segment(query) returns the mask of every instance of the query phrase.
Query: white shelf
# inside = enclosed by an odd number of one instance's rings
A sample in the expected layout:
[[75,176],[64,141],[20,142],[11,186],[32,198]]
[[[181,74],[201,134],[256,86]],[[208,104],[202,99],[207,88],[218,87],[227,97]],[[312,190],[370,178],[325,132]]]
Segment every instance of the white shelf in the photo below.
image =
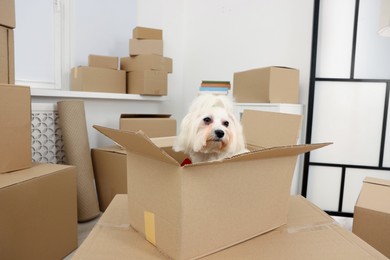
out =
[[53,97],[68,98],[91,99],[98,99],[121,100],[134,100],[157,101],[162,101],[166,100],[166,96],[146,96],[134,94],[125,94],[113,93],[93,92],[71,91],[62,90],[42,89],[31,88],[31,96],[36,97]]

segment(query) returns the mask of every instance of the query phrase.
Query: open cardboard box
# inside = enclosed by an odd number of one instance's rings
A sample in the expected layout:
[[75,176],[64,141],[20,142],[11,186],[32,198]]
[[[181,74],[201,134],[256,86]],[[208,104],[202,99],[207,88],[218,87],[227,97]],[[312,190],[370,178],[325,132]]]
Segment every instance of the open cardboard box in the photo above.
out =
[[[164,148],[159,147],[141,131],[129,132],[98,126],[93,127],[125,148],[127,152],[128,198],[129,223],[149,241],[167,255],[175,259],[195,259],[221,250],[274,229],[286,223],[291,183],[298,155],[328,145],[329,143],[302,145],[295,145],[300,127],[301,116],[258,111],[244,111],[243,120],[244,129],[252,129],[247,133],[254,136],[246,136],[252,147],[264,147],[220,161],[200,163],[181,166],[183,154],[165,151],[170,148],[166,143]],[[279,141],[285,139],[277,134],[285,132],[286,136],[295,136],[282,145]],[[262,128],[279,130],[264,132]],[[273,139],[277,146],[272,146]]]

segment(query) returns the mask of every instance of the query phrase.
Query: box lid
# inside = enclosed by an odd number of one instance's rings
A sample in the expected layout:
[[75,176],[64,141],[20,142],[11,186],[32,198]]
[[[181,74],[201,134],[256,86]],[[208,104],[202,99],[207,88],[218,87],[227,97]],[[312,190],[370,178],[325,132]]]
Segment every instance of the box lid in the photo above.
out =
[[242,120],[243,130],[246,141],[249,145],[253,145],[261,147],[271,147],[283,145],[293,145],[297,144],[300,133],[302,119],[301,115],[279,113],[271,112],[248,110],[244,110]]
[[390,180],[378,179],[379,178],[366,177],[363,182],[363,185],[359,196],[356,205],[357,207],[364,208],[376,211],[385,213],[390,214]]
[[[178,162],[156,144],[147,136],[141,131],[133,132],[135,131],[125,131],[94,125],[93,127],[100,132],[125,148],[128,152],[142,155],[160,161],[180,166],[180,162]],[[277,157],[292,156],[307,152],[329,145],[331,143],[322,143],[318,144],[296,145],[279,146],[260,149],[252,152],[241,154],[225,160],[226,161],[241,161]],[[183,166],[188,167],[199,165],[197,164]],[[212,163],[212,162],[199,163],[199,164]]]

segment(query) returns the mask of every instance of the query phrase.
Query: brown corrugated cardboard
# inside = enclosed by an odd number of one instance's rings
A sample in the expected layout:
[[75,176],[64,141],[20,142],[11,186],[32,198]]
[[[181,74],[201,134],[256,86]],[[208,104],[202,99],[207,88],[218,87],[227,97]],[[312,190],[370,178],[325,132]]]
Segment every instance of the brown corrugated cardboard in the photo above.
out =
[[[173,153],[169,155],[157,146],[146,136],[141,132],[127,132],[103,127],[95,126],[95,128],[122,146],[127,150],[128,198],[130,224],[163,252],[175,259],[185,259],[201,257],[223,249],[274,229],[286,223],[288,203],[290,192],[291,181],[298,155],[327,145],[329,144],[292,145],[271,147],[236,156],[223,161],[194,164],[181,167],[181,160],[177,160]],[[268,133],[262,138],[267,139],[274,133]],[[290,131],[298,132],[299,128],[294,130],[290,125]],[[256,124],[261,122],[254,121],[250,124]],[[260,123],[272,124],[272,121]],[[258,110],[254,113],[264,113]]]
[[131,131],[135,131],[142,130],[149,138],[158,137],[176,136],[176,120],[169,115],[163,114],[121,114],[119,128],[122,130]]
[[149,39],[162,40],[163,38],[163,31],[160,29],[151,28],[143,27],[135,27],[133,30],[133,38],[136,39]]
[[70,81],[70,86],[71,90],[80,91],[105,92],[118,93],[126,93],[126,72],[121,70],[116,70],[101,68],[80,66],[72,68],[71,72]]
[[[271,259],[276,260],[281,259],[302,260],[325,259],[341,259],[345,260],[368,259],[387,259],[366,243],[351,233],[336,225],[327,214],[300,196],[292,196],[289,201],[289,208],[287,218],[287,224],[275,230],[204,258],[202,259]],[[103,259],[110,259],[114,258],[118,260],[131,259],[168,259],[129,225],[126,195],[117,195],[88,236],[75,253],[73,259],[95,260],[98,256]],[[205,241],[213,238],[205,236]]]
[[118,68],[119,57],[110,56],[96,55],[92,54],[88,56],[88,66],[93,67],[95,67],[104,68],[117,70]]
[[354,209],[353,232],[386,256],[390,259],[390,180],[386,180],[369,177],[365,177],[362,188]]
[[0,120],[1,124],[0,131],[0,173],[8,172],[31,167],[32,165],[32,153],[31,149],[32,145],[31,136],[31,108],[30,87],[0,84]]
[[3,26],[11,28],[15,28],[16,24],[15,13],[15,0],[0,0],[0,25]]
[[147,40],[130,39],[129,42],[129,54],[132,55],[152,54],[163,55],[163,40],[151,40],[145,39]]
[[267,67],[248,70],[234,73],[233,94],[236,102],[243,103],[299,103],[299,70],[291,68],[274,66],[272,67]]
[[152,54],[145,54],[141,55],[125,57],[120,58],[120,69],[127,71],[136,71],[153,70],[164,71],[168,73],[172,73],[172,59],[170,58],[164,57],[160,55]]
[[14,34],[13,30],[0,26],[0,83],[11,84],[15,84],[14,65]]
[[97,192],[100,210],[104,212],[116,194],[127,194],[127,170],[126,163],[127,159],[125,150],[122,149],[118,146],[114,145],[114,146],[95,148],[91,149],[92,160]]
[[127,72],[127,93],[132,94],[150,95],[163,96],[167,95],[168,90],[167,89],[168,79],[167,72],[163,71],[147,70],[139,71]]
[[34,164],[32,168],[17,171],[0,175],[0,206],[1,210],[0,219],[0,259],[62,259],[77,247],[77,205],[76,172],[74,166],[70,166],[51,164]]

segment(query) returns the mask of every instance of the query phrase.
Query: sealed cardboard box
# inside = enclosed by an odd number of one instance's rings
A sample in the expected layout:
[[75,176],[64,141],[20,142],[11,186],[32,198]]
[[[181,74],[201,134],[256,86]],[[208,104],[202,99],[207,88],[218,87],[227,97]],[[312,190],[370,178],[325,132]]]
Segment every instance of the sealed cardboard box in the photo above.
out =
[[0,120],[1,124],[0,131],[0,173],[3,173],[28,168],[32,166],[32,157],[31,120],[31,105],[30,88],[28,87],[12,85],[0,84]]
[[15,28],[16,24],[15,13],[15,0],[0,0],[0,25],[3,26],[11,28]]
[[354,209],[353,232],[357,235],[389,258],[390,258],[390,180],[386,180],[370,177],[366,177],[364,180],[363,185]]
[[113,146],[94,148],[91,151],[92,160],[95,180],[100,210],[104,212],[116,194],[127,194],[127,159],[125,150],[116,145]]
[[10,84],[14,84],[15,80],[14,65],[14,34],[13,30],[0,26],[0,83]]
[[274,66],[272,67],[268,67],[260,68],[234,73],[233,95],[237,103],[299,103],[299,70],[291,68]]
[[149,39],[162,40],[163,38],[163,31],[160,29],[151,28],[143,27],[135,27],[133,30],[133,38],[136,39]]
[[150,95],[163,96],[167,95],[168,89],[168,77],[167,72],[163,71],[147,70],[139,71],[127,72],[127,93],[132,94]]
[[[166,254],[175,259],[188,259],[201,257],[221,250],[286,224],[291,182],[298,155],[327,145],[329,144],[291,145],[297,141],[291,139],[288,145],[267,147],[220,161],[186,165],[182,167],[182,153],[177,158],[174,153],[169,154],[155,144],[141,132],[127,132],[98,126],[94,127],[127,150],[127,166],[129,223],[149,241]],[[278,125],[279,116],[276,112],[272,122],[260,122],[262,111],[252,111],[247,117],[244,111],[243,119],[244,129],[250,127],[261,128],[264,123]],[[271,132],[261,138],[265,140],[281,138]],[[283,124],[286,132],[291,131],[298,132],[300,128],[294,129],[291,125]],[[301,116],[289,115],[300,122]],[[255,140],[259,138],[248,138],[248,140]],[[252,145],[261,146],[261,142]]]
[[117,70],[118,68],[119,57],[110,56],[96,55],[92,54],[88,56],[88,66],[93,67],[95,67],[104,68]]
[[70,166],[51,164],[34,164],[31,168],[4,174],[0,174],[0,206],[1,210],[0,219],[0,259],[62,259],[76,248],[78,244],[77,239],[77,193],[76,172],[74,166]]
[[120,69],[127,71],[137,71],[152,70],[165,71],[168,73],[172,73],[172,58],[164,57],[160,55],[152,54],[144,54],[142,55],[133,56],[125,57],[120,58]]
[[103,68],[89,67],[80,66],[72,68],[71,73],[70,86],[71,90],[78,91],[104,92],[119,93],[126,93],[126,72],[121,70],[116,70]]
[[[325,259],[344,259],[348,260],[365,259],[388,259],[372,247],[350,232],[340,227],[324,212],[300,196],[291,196],[289,202],[289,206],[286,225],[275,230],[203,258],[201,259],[281,259],[302,260]],[[88,236],[74,254],[73,259],[93,260],[98,258],[107,259],[115,258],[119,260],[132,259],[169,259],[143,238],[129,224],[126,195],[117,195]],[[212,238],[205,237],[205,241]]]
[[159,55],[163,56],[163,40],[151,40],[147,39],[143,40],[134,39],[130,39],[129,42],[129,54],[132,55],[153,54]]
[[121,114],[119,128],[122,130],[131,131],[135,131],[142,130],[149,138],[158,137],[176,136],[176,120],[169,115],[165,114]]

